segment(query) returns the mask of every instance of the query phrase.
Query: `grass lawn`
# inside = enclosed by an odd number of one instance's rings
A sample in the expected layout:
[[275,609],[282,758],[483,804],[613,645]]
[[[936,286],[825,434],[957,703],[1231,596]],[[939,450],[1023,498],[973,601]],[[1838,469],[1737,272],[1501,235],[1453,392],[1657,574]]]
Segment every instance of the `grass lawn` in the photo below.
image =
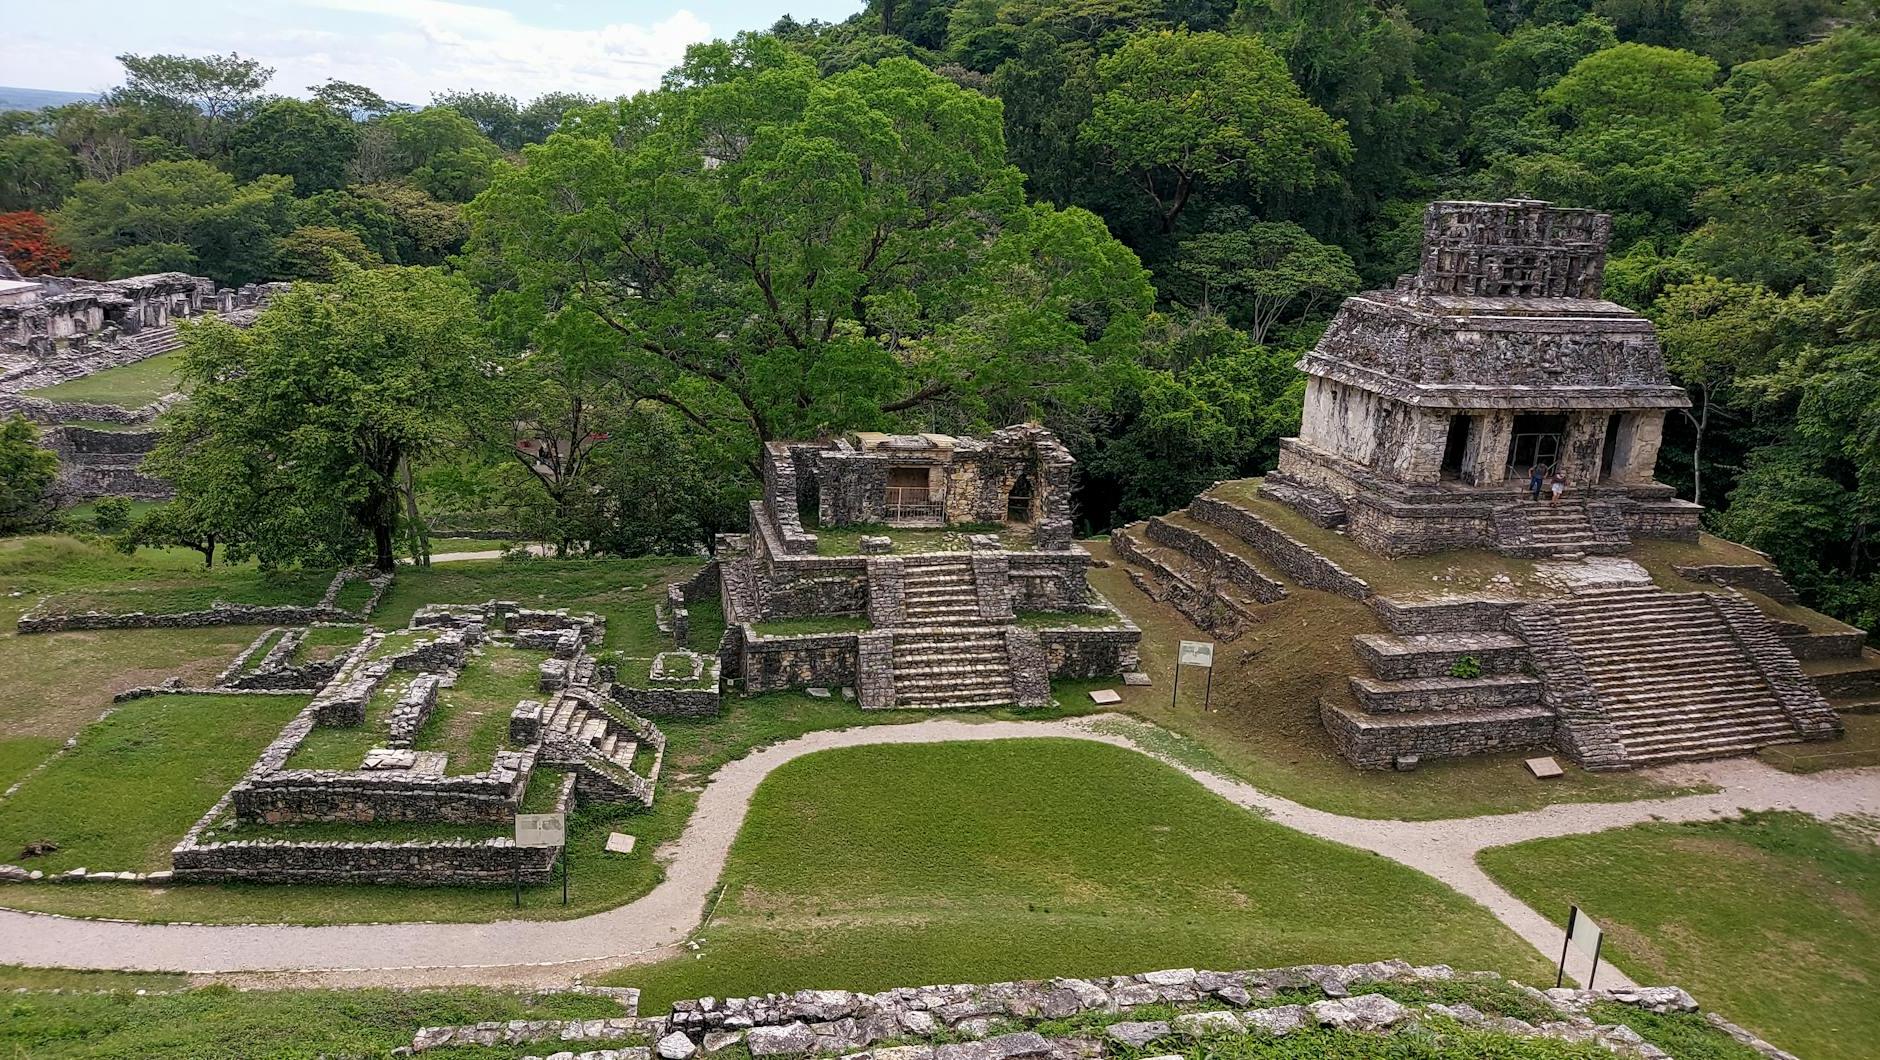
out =
[[1186,776],[1132,751],[1075,740],[1037,739],[975,744],[864,747],[823,752],[787,764],[764,780],[723,875],[728,888],[698,952],[657,966],[610,972],[609,981],[645,988],[647,1011],[658,1011],[674,997],[739,995],[803,987],[875,989],[898,985],[1130,971],[1172,966],[1235,968],[1399,956],[1538,979],[1547,962],[1477,905],[1416,871],[1271,824],[1214,796]]
[[364,634],[363,626],[339,625],[317,625],[308,628],[293,654],[293,661],[299,663],[330,660],[358,645]]
[[1369,671],[1352,646],[1351,635],[1384,631],[1377,617],[1361,603],[1327,593],[1293,588],[1287,599],[1255,609],[1256,624],[1237,640],[1218,644],[1213,674],[1212,711],[1204,711],[1204,673],[1191,668],[1183,675],[1178,703],[1171,706],[1170,685],[1178,640],[1204,637],[1183,615],[1137,591],[1107,541],[1084,543],[1108,567],[1091,569],[1090,582],[1142,628],[1142,669],[1152,677],[1151,687],[1127,687],[1118,680],[1056,683],[1059,698],[1090,708],[1084,693],[1093,688],[1113,688],[1122,695],[1120,709],[1186,736],[1193,746],[1165,751],[1205,759],[1198,764],[1239,777],[1269,791],[1321,809],[1358,817],[1421,820],[1517,811],[1560,802],[1629,800],[1684,792],[1627,774],[1590,774],[1563,760],[1566,776],[1546,782],[1534,780],[1522,766],[1523,752],[1426,762],[1412,773],[1356,771],[1338,757],[1318,715],[1319,696],[1349,697],[1347,676]]
[[1880,765],[1880,714],[1842,714],[1841,719],[1845,726],[1845,737],[1836,741],[1777,745],[1763,748],[1757,756],[1777,768],[1794,773],[1811,773],[1829,769],[1852,768]]
[[[330,923],[426,920],[484,922],[512,918],[563,919],[608,909],[649,892],[664,875],[651,852],[680,833],[695,806],[699,787],[719,766],[757,747],[817,730],[856,725],[904,722],[932,716],[921,712],[860,712],[850,703],[793,693],[730,701],[723,717],[702,720],[662,719],[669,741],[658,797],[650,811],[602,805],[580,806],[569,820],[569,836],[578,861],[570,907],[561,907],[559,884],[524,890],[523,909],[511,909],[509,893],[501,888],[415,888],[209,884],[168,887],[17,887],[0,889],[0,905],[80,915],[157,921]],[[631,856],[604,853],[605,840],[613,830],[635,835],[640,842]],[[213,802],[213,796],[194,810],[199,815]]]
[[79,587],[53,592],[44,605],[49,609],[77,612],[88,611],[169,613],[206,610],[218,602],[261,605],[292,604],[311,606],[319,602],[332,578],[331,572],[282,571],[264,572],[251,568],[239,568],[221,577],[207,578],[194,572],[166,577],[151,577],[128,583]]
[[241,697],[158,696],[131,701],[80,734],[78,745],[26,781],[13,797],[0,802],[0,854],[10,859],[26,844],[43,840],[59,844],[58,852],[19,862],[51,873],[81,866],[100,871],[152,871],[167,867],[169,850],[193,822],[231,786],[305,700],[298,697]]
[[1562,917],[1569,902],[1580,905],[1606,929],[1605,955],[1638,982],[1677,982],[1705,1004],[1797,1055],[1830,1060],[1869,1058],[1880,1037],[1880,958],[1880,849],[1873,841],[1872,821],[1861,835],[1797,814],[1760,814],[1734,820],[1680,824],[1648,824],[1588,835],[1534,841],[1486,851],[1479,858],[1483,869],[1534,908]]
[[[622,1015],[620,1007],[609,999],[568,994],[526,995],[479,988],[409,991],[379,989],[251,991],[240,992],[221,987],[136,996],[142,978],[152,978],[155,989],[171,988],[166,980],[147,977],[54,974],[50,982],[69,990],[113,990],[109,993],[8,993],[0,1026],[0,1057],[74,1057],[140,1060],[151,1057],[187,1057],[193,1060],[312,1060],[319,1057],[383,1057],[408,1044],[417,1027],[489,1020],[598,1018]],[[444,1049],[425,1054],[435,1060],[494,1060],[550,1051],[537,1049]],[[0,985],[39,986],[45,974],[29,969],[0,969]]]
[[440,689],[437,704],[416,737],[414,747],[422,751],[443,751],[449,756],[446,771],[453,774],[477,773],[489,768],[497,751],[506,743],[509,716],[519,700],[544,697],[537,689],[539,665],[548,653],[493,646],[483,654],[469,657],[454,687]]
[[34,397],[56,401],[104,403],[135,409],[180,389],[177,375],[182,355],[181,350],[165,353],[29,392]]

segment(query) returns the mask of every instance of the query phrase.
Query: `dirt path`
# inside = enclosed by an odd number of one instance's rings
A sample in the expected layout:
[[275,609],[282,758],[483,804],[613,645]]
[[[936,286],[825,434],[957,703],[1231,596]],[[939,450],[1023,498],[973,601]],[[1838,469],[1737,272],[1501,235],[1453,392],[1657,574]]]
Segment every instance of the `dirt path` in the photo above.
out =
[[[611,967],[653,961],[670,954],[700,922],[757,785],[774,769],[802,755],[843,747],[1042,737],[1086,739],[1145,752],[1127,737],[1144,723],[1109,715],[1069,720],[978,722],[941,718],[909,724],[816,732],[756,751],[721,768],[701,793],[697,809],[680,838],[659,853],[667,875],[649,894],[614,909],[574,920],[304,927],[284,926],[144,925],[0,910],[0,964],[107,969],[169,970],[206,974],[235,973],[257,984],[429,985],[446,981],[542,985]],[[1564,804],[1526,812],[1458,820],[1410,822],[1357,819],[1319,811],[1152,753],[1233,803],[1297,830],[1376,853],[1431,875],[1482,904],[1552,961],[1559,956],[1559,920],[1531,910],[1487,877],[1474,863],[1477,850],[1537,838],[1591,832],[1652,820],[1700,820],[1748,810],[1791,809],[1822,817],[1848,813],[1880,814],[1880,768],[1801,776],[1785,774],[1749,759],[1667,769],[1668,779],[1719,785],[1716,793],[1622,803]],[[1602,962],[1598,980],[1614,986],[1629,980]]]

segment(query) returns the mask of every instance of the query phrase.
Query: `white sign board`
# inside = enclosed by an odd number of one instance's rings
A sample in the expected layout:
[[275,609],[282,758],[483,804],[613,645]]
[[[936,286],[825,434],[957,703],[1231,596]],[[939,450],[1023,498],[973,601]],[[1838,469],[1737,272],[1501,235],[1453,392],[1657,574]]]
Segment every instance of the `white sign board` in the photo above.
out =
[[543,814],[517,814],[515,821],[515,844],[519,847],[559,847],[565,845],[565,813],[547,813]]
[[1211,642],[1195,642],[1183,640],[1180,644],[1179,653],[1179,664],[1211,668],[1215,645]]
[[1569,939],[1573,945],[1592,957],[1597,954],[1602,933],[1601,928],[1584,913],[1576,908],[1573,915],[1569,932]]

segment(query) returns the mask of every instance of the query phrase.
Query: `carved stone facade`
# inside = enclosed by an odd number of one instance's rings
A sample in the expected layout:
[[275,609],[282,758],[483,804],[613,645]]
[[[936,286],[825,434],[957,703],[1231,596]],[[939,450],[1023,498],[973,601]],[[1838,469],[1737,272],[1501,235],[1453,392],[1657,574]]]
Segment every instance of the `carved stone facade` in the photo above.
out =
[[[1319,343],[1298,365],[1309,377],[1300,436],[1285,440],[1271,493],[1324,525],[1347,523],[1353,538],[1391,556],[1482,546],[1522,555],[1623,550],[1630,534],[1695,538],[1698,510],[1652,479],[1666,410],[1687,407],[1688,397],[1668,379],[1652,325],[1645,317],[1599,297],[1610,217],[1529,200],[1500,203],[1437,202],[1426,213],[1422,265],[1394,287],[1348,298]],[[1526,518],[1497,518],[1498,511],[1523,508],[1531,468],[1565,476],[1565,503]]]

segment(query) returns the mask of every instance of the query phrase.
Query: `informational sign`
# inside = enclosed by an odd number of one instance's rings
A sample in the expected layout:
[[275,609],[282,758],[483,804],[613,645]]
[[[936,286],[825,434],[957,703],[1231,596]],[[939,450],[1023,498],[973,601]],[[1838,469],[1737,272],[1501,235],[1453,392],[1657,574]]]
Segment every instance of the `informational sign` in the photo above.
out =
[[517,814],[515,821],[515,844],[519,847],[561,847],[565,845],[565,813],[545,813],[541,814]]
[[1576,907],[1571,915],[1568,938],[1575,947],[1590,956],[1598,954],[1603,933],[1601,928],[1589,917]]
[[1197,642],[1184,640],[1180,642],[1179,664],[1211,668],[1215,645],[1211,642]]
[[1564,979],[1568,949],[1576,947],[1591,958],[1590,968],[1585,983],[1586,989],[1591,989],[1598,972],[1603,931],[1596,923],[1575,905],[1571,907],[1557,971],[1556,986],[1562,986]]

